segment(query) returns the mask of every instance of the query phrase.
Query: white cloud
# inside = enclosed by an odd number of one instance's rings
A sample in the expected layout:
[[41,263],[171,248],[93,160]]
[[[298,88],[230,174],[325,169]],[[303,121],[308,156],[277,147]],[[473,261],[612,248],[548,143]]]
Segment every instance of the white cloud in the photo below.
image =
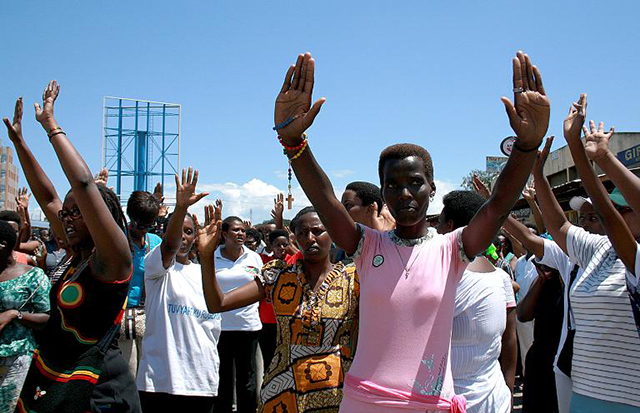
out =
[[210,192],[208,196],[190,208],[189,212],[197,214],[198,218],[203,218],[204,205],[213,204],[217,198],[223,200],[223,216],[236,215],[245,220],[251,219],[254,224],[271,218],[270,213],[277,193],[285,193],[285,208],[284,215],[285,219],[290,219],[302,208],[311,204],[299,186],[292,188],[292,194],[294,199],[292,211],[287,209],[286,196],[286,188],[279,188],[253,177],[250,181],[241,184],[233,182],[219,183],[198,183],[198,192]]
[[343,178],[347,176],[351,175],[355,172],[353,170],[347,169],[342,169],[340,170],[336,170],[330,171],[330,175],[337,178]]
[[460,189],[459,184],[447,181],[435,180],[436,190],[436,194],[434,200],[430,202],[428,214],[439,214],[443,208],[442,199],[446,194],[454,190]]

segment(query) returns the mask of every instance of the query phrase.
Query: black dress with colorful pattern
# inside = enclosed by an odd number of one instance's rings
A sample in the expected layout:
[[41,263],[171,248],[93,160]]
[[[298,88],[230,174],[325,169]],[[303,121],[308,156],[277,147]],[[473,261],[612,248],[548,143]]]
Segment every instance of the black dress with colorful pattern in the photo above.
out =
[[342,398],[343,378],[352,364],[357,342],[359,290],[359,282],[355,266],[337,263],[316,292],[312,291],[302,270],[301,262],[291,265],[276,259],[265,265],[259,278],[264,288],[267,300],[273,304],[277,321],[277,348],[270,366],[266,371],[261,393],[260,412],[270,413],[283,412],[337,412]]
[[[134,401],[128,400],[133,393],[126,388],[132,386],[135,391],[135,383],[117,347],[117,333],[110,344],[105,357],[102,372],[97,374],[89,369],[78,371],[70,370],[79,358],[103,339],[115,325],[119,325],[125,307],[130,277],[123,281],[107,282],[96,277],[93,271],[94,255],[83,261],[78,257],[71,258],[59,266],[52,275],[55,284],[51,288],[50,298],[51,304],[50,318],[45,328],[38,336],[38,345],[26,383],[37,383],[39,379],[66,383],[76,380],[83,380],[95,385],[89,405],[92,410],[101,409],[130,412],[140,410],[137,394],[133,395]],[[28,402],[47,395],[41,393],[37,385],[23,388],[17,412],[29,411]]]

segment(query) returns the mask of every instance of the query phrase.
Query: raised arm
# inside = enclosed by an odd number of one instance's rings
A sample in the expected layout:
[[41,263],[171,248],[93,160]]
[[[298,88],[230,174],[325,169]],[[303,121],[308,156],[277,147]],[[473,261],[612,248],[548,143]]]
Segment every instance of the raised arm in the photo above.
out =
[[93,175],[83,159],[54,118],[54,103],[59,93],[59,86],[55,80],[48,85],[43,94],[43,107],[35,103],[36,118],[41,124],[47,134],[59,160],[61,166],[70,184],[76,202],[93,240],[95,248],[95,259],[99,265],[95,268],[97,276],[106,281],[118,281],[126,279],[130,275],[132,258],[128,241],[126,236],[114,219],[101,194],[94,180]]
[[16,102],[13,120],[11,123],[8,118],[2,118],[8,130],[8,136],[14,145],[20,163],[30,188],[33,193],[35,198],[48,220],[53,233],[66,240],[66,235],[63,230],[61,221],[58,218],[58,213],[62,207],[62,203],[52,183],[47,176],[34,156],[24,139],[22,132],[21,124],[23,113],[23,99],[19,98]]
[[585,150],[585,146],[580,138],[580,128],[583,128],[589,151],[595,154],[598,142],[604,139],[609,140],[614,131],[612,127],[608,133],[604,133],[604,125],[601,121],[596,129],[595,121],[590,121],[589,128],[583,127],[585,117],[587,101],[586,94],[582,94],[578,103],[574,103],[564,124],[564,135],[567,142],[579,175],[587,193],[591,199],[595,210],[600,218],[606,233],[616,252],[629,271],[635,274],[635,261],[637,246],[635,238],[621,215],[614,206],[605,188],[592,167]]
[[261,283],[257,279],[249,282],[242,286],[224,294],[219,286],[215,272],[215,261],[214,254],[219,244],[221,233],[222,222],[221,215],[221,203],[217,201],[215,209],[212,205],[205,206],[205,226],[201,228],[198,224],[198,236],[197,241],[201,256],[200,260],[204,295],[208,311],[214,313],[227,311],[247,306],[256,302],[264,297],[264,290]]
[[289,67],[281,90],[277,98],[275,108],[275,126],[297,178],[307,196],[317,211],[319,216],[335,243],[349,254],[355,253],[360,239],[360,234],[355,223],[341,203],[336,197],[330,180],[316,161],[308,144],[304,133],[312,124],[326,99],[322,98],[311,105],[314,82],[314,73],[315,63],[310,54],[299,55],[296,64]]
[[601,168],[614,184],[618,188],[629,205],[633,209],[635,213],[640,215],[640,179],[622,164],[618,158],[610,151],[609,144],[612,134],[598,133],[600,134],[589,134],[588,139],[585,144],[588,157],[595,162]]
[[189,207],[208,195],[206,192],[198,194],[195,193],[198,177],[198,171],[189,167],[188,174],[186,169],[182,169],[182,176],[180,181],[178,174],[175,174],[176,190],[176,205],[174,211],[169,220],[161,245],[162,260],[164,268],[169,268],[176,257],[182,245],[183,225]]
[[560,248],[567,254],[566,240],[568,231],[572,225],[567,219],[563,211],[554,195],[549,183],[543,171],[544,165],[548,156],[554,137],[548,137],[545,146],[541,152],[539,152],[533,170],[536,194],[544,219],[546,228]]
[[477,213],[463,232],[462,239],[466,255],[472,257],[484,251],[500,228],[519,196],[529,176],[536,157],[537,150],[548,128],[550,108],[549,101],[546,95],[539,70],[532,65],[528,56],[519,51],[517,57],[513,59],[513,86],[515,107],[507,97],[502,98],[509,118],[510,124],[517,137],[513,150],[504,169],[498,178],[493,193],[489,199]]
[[544,253],[544,242],[542,238],[533,234],[529,229],[514,218],[510,216],[504,221],[504,228],[523,245],[526,250],[534,254],[540,259]]
[[536,201],[535,196],[535,187],[533,184],[527,186],[523,192],[523,197],[529,206],[534,216],[535,224],[540,235],[546,232],[546,228],[540,208]]
[[[280,193],[274,199],[274,206],[271,212],[271,215],[274,220],[277,229],[283,229],[284,227],[283,213],[284,209],[284,194]],[[267,241],[269,240],[265,240],[265,242]]]

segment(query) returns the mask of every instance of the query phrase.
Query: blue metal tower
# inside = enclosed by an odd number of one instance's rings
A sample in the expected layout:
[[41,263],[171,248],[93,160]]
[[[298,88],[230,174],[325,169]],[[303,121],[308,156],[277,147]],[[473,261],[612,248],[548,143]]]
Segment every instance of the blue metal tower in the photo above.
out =
[[170,177],[179,171],[180,163],[180,132],[181,106],[177,104],[108,96],[104,98],[103,111],[104,118],[102,147],[103,151],[103,167],[109,171],[110,179],[116,179],[114,188],[123,203],[131,192],[136,190],[151,191],[158,181],[164,186],[166,177]]

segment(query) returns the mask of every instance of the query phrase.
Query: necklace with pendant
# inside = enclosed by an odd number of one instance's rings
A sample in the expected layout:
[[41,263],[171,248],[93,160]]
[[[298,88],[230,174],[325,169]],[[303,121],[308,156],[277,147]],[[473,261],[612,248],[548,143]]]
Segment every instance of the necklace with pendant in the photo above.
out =
[[410,272],[411,269],[419,257],[421,253],[424,248],[421,248],[421,245],[416,245],[419,249],[418,253],[417,253],[412,261],[411,260],[411,258],[409,258],[410,262],[405,263],[404,259],[403,259],[399,249],[397,245],[394,244],[397,253],[403,265],[404,269],[405,280],[409,278]]

